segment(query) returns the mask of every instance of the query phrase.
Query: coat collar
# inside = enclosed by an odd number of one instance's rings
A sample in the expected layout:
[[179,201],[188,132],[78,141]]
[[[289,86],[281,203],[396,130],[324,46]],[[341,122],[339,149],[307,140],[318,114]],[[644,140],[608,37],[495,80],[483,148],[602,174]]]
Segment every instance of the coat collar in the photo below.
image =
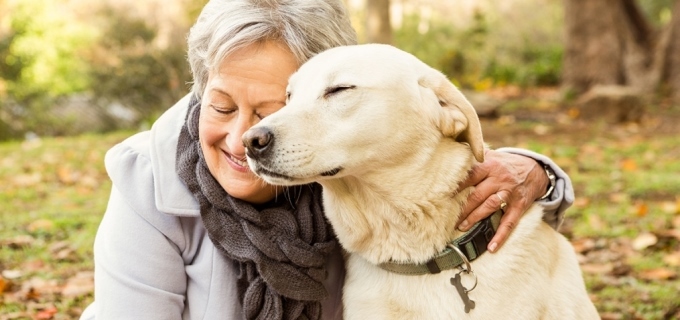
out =
[[182,127],[185,121],[191,95],[189,93],[169,109],[154,123],[150,131],[150,159],[153,172],[153,180],[156,206],[159,211],[180,216],[200,216],[199,203],[194,197],[177,174],[175,164],[178,139]]

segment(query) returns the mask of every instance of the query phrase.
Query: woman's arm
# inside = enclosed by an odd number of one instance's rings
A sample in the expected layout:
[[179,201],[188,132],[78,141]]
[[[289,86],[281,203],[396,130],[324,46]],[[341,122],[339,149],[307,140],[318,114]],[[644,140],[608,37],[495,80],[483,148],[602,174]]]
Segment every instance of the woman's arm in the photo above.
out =
[[[487,248],[494,253],[505,241],[523,214],[535,201],[539,201],[545,209],[544,220],[556,229],[562,224],[564,212],[574,202],[574,191],[569,177],[549,158],[531,151],[517,148],[502,148],[497,150],[486,150],[485,161],[475,166],[458,190],[462,190],[473,185],[476,189],[471,193],[460,220],[459,229],[465,231],[475,223],[491,214],[500,208],[502,198],[507,204],[499,229]],[[547,165],[557,175],[554,187],[547,198],[540,200],[549,189],[550,181],[543,165]]]
[[182,230],[177,217],[159,217],[159,221],[149,221],[134,211],[114,185],[107,210],[97,233],[94,250],[95,260],[95,302],[88,309],[81,319],[181,319],[184,308],[186,285],[186,275],[180,248],[172,239],[177,237],[167,234],[169,230]]

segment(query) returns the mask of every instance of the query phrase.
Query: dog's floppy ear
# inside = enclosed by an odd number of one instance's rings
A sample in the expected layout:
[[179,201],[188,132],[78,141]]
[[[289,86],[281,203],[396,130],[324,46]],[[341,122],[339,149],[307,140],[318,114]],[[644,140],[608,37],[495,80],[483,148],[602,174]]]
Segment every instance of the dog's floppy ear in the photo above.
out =
[[429,70],[419,79],[419,85],[431,89],[437,97],[442,108],[439,111],[438,124],[441,131],[445,136],[450,136],[461,142],[467,142],[469,145],[476,160],[480,162],[484,161],[484,146],[480,121],[475,110],[471,104],[459,90],[441,73],[428,67]]

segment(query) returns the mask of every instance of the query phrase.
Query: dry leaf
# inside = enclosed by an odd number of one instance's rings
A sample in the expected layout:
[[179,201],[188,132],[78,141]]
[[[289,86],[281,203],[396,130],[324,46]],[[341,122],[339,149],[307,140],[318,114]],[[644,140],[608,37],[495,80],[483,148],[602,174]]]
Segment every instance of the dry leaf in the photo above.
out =
[[670,201],[665,201],[661,203],[661,210],[666,213],[670,214],[674,214],[678,212],[678,205],[676,202]]
[[589,223],[592,228],[596,230],[602,230],[606,228],[606,225],[604,221],[597,215],[589,215],[588,218]]
[[581,269],[584,273],[593,274],[607,274],[611,272],[614,268],[612,264],[610,263],[604,263],[600,264],[596,263],[588,263],[590,264],[585,264],[581,265]]
[[590,203],[590,199],[586,197],[576,197],[575,201],[574,202],[574,206],[579,208],[583,208],[587,207]]
[[63,166],[61,166],[57,168],[57,176],[59,181],[64,184],[69,185],[73,183],[75,179],[74,180],[74,175],[72,171],[69,167]]
[[633,240],[632,247],[636,250],[640,251],[645,249],[656,244],[658,240],[657,236],[652,233],[646,232],[639,235]]
[[672,226],[676,229],[680,229],[680,216],[675,216],[677,217],[673,217],[672,222]]
[[18,249],[22,248],[29,247],[32,245],[35,240],[32,236],[28,235],[18,235],[11,239],[5,240],[3,240],[0,244],[3,246],[7,246],[12,249]]
[[93,292],[94,290],[94,272],[80,272],[69,279],[64,287],[62,291],[62,295],[66,297],[74,297],[83,296]]
[[617,193],[611,193],[609,196],[609,200],[612,202],[617,203],[621,203],[628,200],[629,199],[629,195],[627,193],[619,192]]
[[637,171],[638,169],[638,167],[636,161],[632,159],[626,159],[621,162],[621,169],[624,171],[632,172],[633,171]]
[[583,254],[584,253],[590,251],[595,248],[595,242],[593,239],[589,238],[580,238],[582,239],[578,239],[571,241],[571,243],[574,248],[575,252]]
[[28,187],[33,186],[41,182],[42,182],[42,176],[39,172],[35,172],[31,174],[24,174],[18,175],[14,177],[13,182],[16,186],[21,187]]
[[7,290],[8,289],[9,289],[10,284],[8,280],[4,279],[1,275],[0,277],[0,294],[1,294]]
[[680,266],[680,251],[675,251],[677,252],[674,252],[664,256],[662,260],[670,266],[672,266],[676,267]]
[[640,272],[639,277],[642,279],[652,281],[664,280],[668,280],[673,279],[677,277],[677,273],[675,271],[665,268],[657,268],[655,269],[651,269]]
[[646,216],[649,211],[648,205],[646,203],[642,202],[639,202],[635,204],[635,213],[638,217],[642,217]]
[[34,221],[27,226],[27,230],[30,232],[44,231],[48,231],[52,229],[54,227],[54,223],[50,220],[44,219],[40,219]]
[[7,279],[16,279],[21,277],[22,275],[23,277],[23,272],[19,270],[3,270],[2,272],[2,276]]
[[56,315],[58,311],[56,307],[54,306],[50,306],[50,307],[40,310],[36,313],[35,318],[35,319],[40,320],[47,320],[51,319]]
[[569,109],[567,113],[570,118],[574,119],[578,118],[580,114],[580,110],[578,108],[574,107],[573,107]]

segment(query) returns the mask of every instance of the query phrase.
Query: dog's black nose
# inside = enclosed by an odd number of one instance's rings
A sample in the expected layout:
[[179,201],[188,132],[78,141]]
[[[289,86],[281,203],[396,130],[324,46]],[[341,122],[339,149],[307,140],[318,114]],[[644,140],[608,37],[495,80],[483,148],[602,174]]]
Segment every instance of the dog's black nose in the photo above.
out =
[[242,140],[247,149],[247,155],[251,158],[256,159],[263,156],[270,148],[271,145],[273,144],[274,136],[270,129],[266,127],[260,127],[258,128],[252,128],[245,132],[243,136],[242,135]]

